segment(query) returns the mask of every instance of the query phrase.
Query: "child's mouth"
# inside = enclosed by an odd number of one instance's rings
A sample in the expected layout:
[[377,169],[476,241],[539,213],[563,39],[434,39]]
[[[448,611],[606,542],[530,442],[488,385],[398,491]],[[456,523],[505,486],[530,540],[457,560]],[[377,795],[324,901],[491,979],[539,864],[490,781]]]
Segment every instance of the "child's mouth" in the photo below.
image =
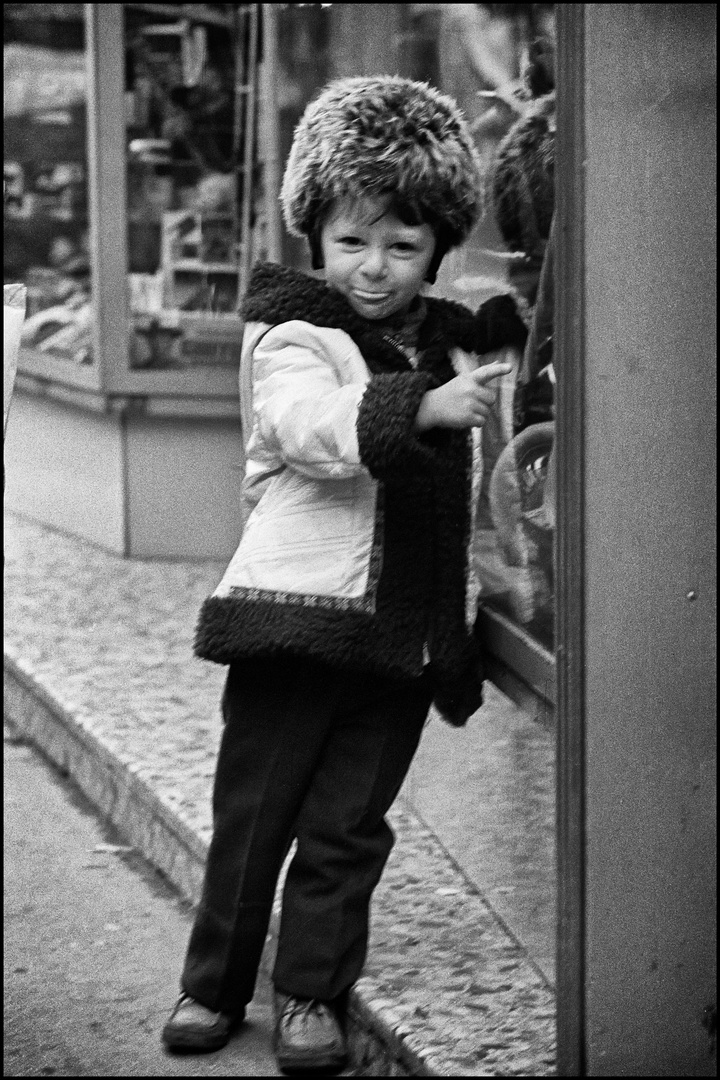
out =
[[355,289],[354,293],[355,297],[363,303],[368,304],[379,304],[384,302],[389,299],[391,293],[366,293]]

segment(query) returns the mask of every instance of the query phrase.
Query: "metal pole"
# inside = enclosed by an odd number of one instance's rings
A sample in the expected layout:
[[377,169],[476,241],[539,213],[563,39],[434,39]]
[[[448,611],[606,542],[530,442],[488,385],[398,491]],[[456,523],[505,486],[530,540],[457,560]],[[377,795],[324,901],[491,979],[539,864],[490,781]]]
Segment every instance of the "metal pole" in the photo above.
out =
[[280,262],[282,257],[280,208],[279,203],[279,194],[281,182],[281,171],[277,93],[278,75],[278,26],[276,5],[272,3],[262,3],[263,56],[260,69],[261,91],[261,117],[260,136],[263,148],[264,180],[264,196],[267,232],[267,258],[274,262]]
[[250,4],[249,9],[249,22],[248,61],[246,73],[247,89],[245,96],[245,136],[243,170],[243,199],[241,212],[240,257],[240,270],[238,286],[237,309],[241,306],[247,284],[251,265],[252,253],[251,221],[253,197],[253,168],[255,152],[255,135],[258,44],[259,16],[259,4]]

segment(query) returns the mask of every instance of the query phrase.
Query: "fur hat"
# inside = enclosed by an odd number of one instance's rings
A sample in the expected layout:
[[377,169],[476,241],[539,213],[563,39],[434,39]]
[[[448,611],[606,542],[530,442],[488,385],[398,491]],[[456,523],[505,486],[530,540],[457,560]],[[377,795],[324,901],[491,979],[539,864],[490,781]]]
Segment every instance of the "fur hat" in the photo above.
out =
[[427,84],[392,75],[340,78],[330,83],[306,109],[296,129],[283,180],[280,197],[287,229],[294,235],[317,239],[323,219],[332,202],[339,197],[375,196],[391,191],[397,200],[433,228],[442,254],[465,241],[482,210],[482,166],[466,122],[455,101]]

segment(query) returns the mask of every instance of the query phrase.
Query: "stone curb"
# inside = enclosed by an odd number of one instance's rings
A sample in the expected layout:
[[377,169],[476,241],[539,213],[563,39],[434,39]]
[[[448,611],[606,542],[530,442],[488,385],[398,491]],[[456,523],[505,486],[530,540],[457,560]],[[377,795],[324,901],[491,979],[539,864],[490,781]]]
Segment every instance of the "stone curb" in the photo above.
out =
[[[4,713],[15,729],[76,784],[96,807],[156,869],[162,872],[184,897],[196,904],[200,896],[207,845],[155,795],[147,783],[91,733],[83,728],[70,708],[48,692],[19,659],[4,652]],[[447,1076],[441,1067],[435,1068],[421,1047],[416,1050],[398,1032],[402,1022],[389,1009],[386,1016],[377,1006],[378,991],[371,978],[363,977],[353,989],[348,1005],[348,1038],[354,1075],[399,1076]],[[272,951],[273,927],[262,967],[268,967],[267,953]]]
[[[435,838],[411,813],[393,810],[393,826],[398,834],[397,857],[385,871],[385,886],[376,896],[374,921],[377,937],[365,972],[352,989],[348,1005],[348,1041],[352,1062],[346,1075],[385,1076],[545,1076],[554,1074],[554,1000],[481,897],[463,885],[454,868],[438,851]],[[5,715],[12,726],[73,780],[110,823],[191,902],[198,903],[208,843],[151,789],[135,764],[87,728],[96,719],[71,701],[61,700],[62,691],[51,692],[23,659],[5,646]],[[480,981],[470,979],[452,937],[461,926],[473,926],[484,942]],[[420,964],[434,965],[435,981],[415,989],[408,980],[415,946],[421,950]],[[266,974],[271,971],[278,903],[261,965]],[[434,945],[422,940],[422,926],[431,926]],[[418,875],[432,887],[417,894]],[[453,895],[453,910],[448,909],[445,894]]]
[[126,766],[97,738],[78,723],[73,711],[48,692],[29,672],[18,658],[13,658],[6,650],[4,658],[4,686],[5,712],[12,724],[64,773],[71,777],[87,797],[109,822],[118,827],[144,857],[167,877],[186,898],[197,902],[201,889],[207,847],[191,828],[169,810],[141,777],[135,774],[132,764]]

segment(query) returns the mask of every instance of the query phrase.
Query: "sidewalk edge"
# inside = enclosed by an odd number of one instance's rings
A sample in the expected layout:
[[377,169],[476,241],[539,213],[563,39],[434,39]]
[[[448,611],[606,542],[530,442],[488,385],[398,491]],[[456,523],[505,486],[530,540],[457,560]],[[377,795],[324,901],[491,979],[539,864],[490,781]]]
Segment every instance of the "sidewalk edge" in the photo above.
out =
[[[125,838],[193,904],[197,903],[201,893],[207,844],[153,793],[147,783],[82,724],[69,706],[58,701],[19,659],[6,650],[4,654],[4,692],[5,714],[12,725],[64,774],[69,776],[101,814],[123,834]],[[410,1076],[442,1076],[448,1073],[420,1047],[412,1047],[403,1035],[400,1020],[389,1010],[376,1004],[378,993],[371,978],[363,976],[351,991],[348,1007],[348,1042],[356,1075]]]
[[29,740],[62,772],[71,777],[85,795],[108,821],[120,829],[129,841],[191,901],[198,902],[207,847],[188,826],[168,809],[143,780],[133,773],[132,766],[124,763],[78,721],[70,709],[55,698],[27,669],[19,659],[13,657],[6,651],[4,655],[4,698],[6,716],[23,736]]

